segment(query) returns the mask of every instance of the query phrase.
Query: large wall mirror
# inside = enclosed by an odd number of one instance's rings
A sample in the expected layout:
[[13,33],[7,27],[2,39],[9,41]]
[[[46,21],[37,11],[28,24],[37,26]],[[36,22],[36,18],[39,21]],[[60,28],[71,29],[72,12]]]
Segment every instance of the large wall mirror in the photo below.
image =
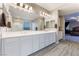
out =
[[46,28],[54,28],[55,26],[55,21],[53,20],[49,21],[46,21]]

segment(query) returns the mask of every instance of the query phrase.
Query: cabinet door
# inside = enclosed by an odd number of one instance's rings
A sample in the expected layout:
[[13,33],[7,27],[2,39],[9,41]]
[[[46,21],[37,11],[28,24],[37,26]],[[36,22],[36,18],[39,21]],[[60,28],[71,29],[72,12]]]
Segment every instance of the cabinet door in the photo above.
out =
[[47,41],[49,46],[51,43],[52,45],[51,40],[51,33],[49,33],[47,34],[48,38],[47,36],[48,41]]
[[20,53],[19,48],[20,50],[19,45],[19,39],[17,38],[9,38],[5,39],[2,40],[4,40],[3,44],[4,43],[3,47],[4,45],[4,54],[10,56],[16,56],[20,55]]
[[56,38],[55,33],[48,33],[46,34],[45,35],[45,46],[47,46],[57,41],[56,40],[55,36]]
[[24,56],[28,55],[32,53],[32,40],[33,40],[32,36],[25,36],[21,38],[21,55]]
[[52,34],[54,33],[50,33],[50,41],[49,41],[51,45],[53,42],[53,35]]
[[55,33],[51,33],[50,36],[51,40],[50,41],[51,44],[57,41],[56,40],[55,36],[56,38]]
[[56,33],[55,32],[51,34],[52,36],[53,43],[56,42]]
[[48,46],[49,44],[49,38],[50,40],[49,35],[47,32],[44,37],[45,39],[45,46]]
[[35,52],[39,50],[39,37],[40,39],[39,35],[33,35],[33,52]]
[[40,39],[39,41],[40,45],[39,43],[40,49],[41,49],[45,47],[45,34],[40,34],[39,36],[40,38],[38,39]]

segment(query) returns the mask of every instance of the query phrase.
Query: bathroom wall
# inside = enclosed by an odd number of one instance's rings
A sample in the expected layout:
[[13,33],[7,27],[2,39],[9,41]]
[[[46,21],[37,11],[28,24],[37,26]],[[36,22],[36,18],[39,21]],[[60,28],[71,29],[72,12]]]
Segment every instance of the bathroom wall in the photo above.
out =
[[59,24],[58,19],[59,21],[59,15],[58,10],[55,10],[51,12],[52,18],[52,20],[55,20],[55,24],[57,24],[57,28],[55,29],[59,30]]
[[59,18],[60,26],[60,31],[64,31],[65,25],[65,21],[64,16],[60,16]]
[[77,12],[67,15],[65,15],[65,20],[67,20],[71,17],[74,17],[79,16],[79,12]]
[[0,20],[1,22],[2,14],[1,16],[2,12],[2,9],[0,9]]

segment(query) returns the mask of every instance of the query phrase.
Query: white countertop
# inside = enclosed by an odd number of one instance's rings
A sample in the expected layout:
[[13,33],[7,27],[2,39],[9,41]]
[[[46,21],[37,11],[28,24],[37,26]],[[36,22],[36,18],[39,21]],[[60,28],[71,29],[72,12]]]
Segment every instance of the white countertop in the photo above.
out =
[[48,33],[53,32],[57,32],[55,30],[53,31],[54,30],[50,31],[44,30],[46,31],[24,31],[12,32],[2,32],[2,38],[8,38],[13,37],[26,36],[39,34]]

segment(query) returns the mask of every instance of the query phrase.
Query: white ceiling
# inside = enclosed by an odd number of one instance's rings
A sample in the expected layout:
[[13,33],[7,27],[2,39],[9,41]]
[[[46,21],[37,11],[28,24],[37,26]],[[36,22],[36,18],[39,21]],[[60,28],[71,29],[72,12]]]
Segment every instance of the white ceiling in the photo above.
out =
[[79,4],[77,3],[35,3],[38,5],[48,10],[48,11],[52,11],[57,9],[60,10],[60,15],[65,15],[70,14],[75,12],[79,12]]

